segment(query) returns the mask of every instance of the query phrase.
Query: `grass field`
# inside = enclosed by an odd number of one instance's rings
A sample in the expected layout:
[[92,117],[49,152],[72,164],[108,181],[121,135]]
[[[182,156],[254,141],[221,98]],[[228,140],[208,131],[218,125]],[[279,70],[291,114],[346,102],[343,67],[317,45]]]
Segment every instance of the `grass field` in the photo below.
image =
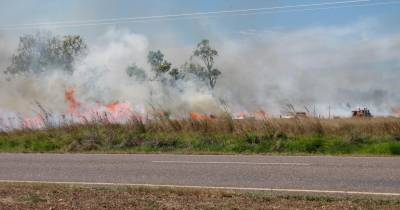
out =
[[268,119],[264,121],[250,120],[234,120],[229,117],[221,117],[216,119],[203,121],[160,119],[146,122],[134,121],[124,124],[114,124],[104,121],[95,122],[84,124],[72,124],[59,127],[49,127],[39,130],[23,129],[0,133],[0,152],[61,152],[130,153],[155,153],[159,152],[182,153],[247,153],[312,154],[353,155],[400,155],[400,118],[343,119],[319,119],[309,118],[287,119]]
[[80,186],[40,184],[16,184],[0,184],[0,209],[64,209],[68,208],[83,209],[400,209],[400,200],[393,198],[339,197],[330,197],[322,195],[282,195],[265,192],[241,192],[212,190],[157,188],[129,187],[100,187]]

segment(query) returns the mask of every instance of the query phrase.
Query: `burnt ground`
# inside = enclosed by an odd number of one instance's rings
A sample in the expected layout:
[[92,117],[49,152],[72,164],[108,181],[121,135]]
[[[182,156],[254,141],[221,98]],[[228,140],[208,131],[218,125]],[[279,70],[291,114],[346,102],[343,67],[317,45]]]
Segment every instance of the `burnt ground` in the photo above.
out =
[[396,198],[358,197],[329,197],[321,195],[282,195],[269,193],[253,192],[242,192],[211,190],[203,190],[160,188],[127,187],[83,186],[74,185],[42,184],[20,184],[4,183],[0,185],[0,209],[400,209],[400,200]]

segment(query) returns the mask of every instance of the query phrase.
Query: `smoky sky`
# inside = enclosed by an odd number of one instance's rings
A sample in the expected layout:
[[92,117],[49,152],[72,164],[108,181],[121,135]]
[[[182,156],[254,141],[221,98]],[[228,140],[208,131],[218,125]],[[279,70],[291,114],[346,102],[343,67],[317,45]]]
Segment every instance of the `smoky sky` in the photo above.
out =
[[10,47],[7,39],[0,33],[0,70],[2,70],[8,66],[10,57],[11,51],[11,47]]
[[288,102],[301,109],[305,106],[316,105],[322,113],[330,105],[336,109],[339,116],[350,112],[343,104],[350,104],[353,109],[359,106],[366,106],[381,114],[390,114],[391,107],[398,106],[400,101],[400,96],[397,91],[400,77],[400,38],[399,34],[377,35],[373,33],[373,27],[365,24],[358,23],[350,26],[340,27],[319,27],[288,31],[283,30],[246,33],[242,40],[235,39],[224,42],[222,46],[220,66],[224,73],[219,85],[221,93],[229,93],[230,100],[237,101],[236,105],[241,105],[245,107],[267,107],[275,113]]
[[[173,66],[180,67],[192,54],[195,44],[182,43],[173,36],[168,36],[168,40],[155,42],[147,36],[128,29],[111,29],[90,42],[88,58],[75,66],[74,75],[67,75],[56,73],[12,80],[0,79],[0,106],[1,110],[24,112],[36,99],[52,109],[61,112],[66,109],[63,93],[67,88],[74,87],[80,100],[86,103],[121,101],[127,101],[137,108],[145,107],[150,102],[174,110],[188,110],[193,109],[214,112],[222,98],[234,112],[264,110],[274,115],[278,115],[286,104],[292,104],[302,112],[306,107],[315,107],[319,114],[326,115],[330,106],[335,115],[349,115],[351,110],[357,107],[369,107],[375,114],[384,115],[391,114],[391,109],[400,105],[400,95],[398,91],[398,82],[400,78],[400,34],[396,33],[385,34],[375,32],[374,24],[359,22],[342,26],[322,26],[297,29],[282,29],[237,31],[237,36],[232,37],[214,33],[210,42],[218,51],[219,55],[216,59],[216,67],[223,73],[214,91],[199,88],[191,81],[182,82],[183,92],[167,90],[159,84],[152,82],[139,83],[127,77],[125,70],[130,64],[134,63],[150,72],[146,57],[149,50],[159,49],[164,52],[167,59],[173,62]],[[7,63],[6,57],[13,51],[6,46],[0,37],[0,63]],[[177,44],[171,48],[171,43]]]

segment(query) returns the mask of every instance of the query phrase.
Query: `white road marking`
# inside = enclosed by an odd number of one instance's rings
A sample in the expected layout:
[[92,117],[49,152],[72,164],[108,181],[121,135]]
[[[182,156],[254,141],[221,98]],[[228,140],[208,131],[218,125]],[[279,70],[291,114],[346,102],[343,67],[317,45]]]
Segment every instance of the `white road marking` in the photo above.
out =
[[0,180],[0,183],[14,183],[37,184],[56,184],[79,185],[83,185],[114,186],[121,186],[144,187],[151,187],[155,188],[159,187],[174,188],[204,189],[225,190],[253,191],[261,191],[268,192],[266,191],[275,192],[294,192],[313,193],[336,194],[362,195],[388,196],[400,196],[400,193],[371,192],[361,191],[350,191],[334,190],[298,189],[290,189],[268,188],[262,188],[240,187],[228,187],[206,186],[202,186],[180,185],[174,185],[152,184],[144,184],[122,183],[112,183],[90,182],[74,182],[52,181],[32,181],[10,180]]
[[195,161],[152,161],[150,162],[157,163],[169,163],[194,164],[230,164],[249,165],[286,165],[305,166],[309,166],[312,164],[306,163],[287,163],[271,162],[267,163],[269,162],[213,162]]

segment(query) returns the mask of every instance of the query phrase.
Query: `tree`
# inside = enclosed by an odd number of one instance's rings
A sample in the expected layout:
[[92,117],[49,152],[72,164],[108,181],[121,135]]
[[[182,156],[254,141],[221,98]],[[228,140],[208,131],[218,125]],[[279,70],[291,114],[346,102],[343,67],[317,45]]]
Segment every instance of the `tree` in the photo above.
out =
[[173,68],[169,73],[169,74],[174,81],[176,81],[184,78],[184,74],[177,68]]
[[68,35],[67,37],[66,35],[62,41],[62,54],[63,58],[62,62],[65,66],[65,70],[72,72],[73,70],[73,64],[76,60],[86,56],[87,50],[87,45],[83,39],[78,35]]
[[167,73],[171,68],[171,63],[165,60],[164,61],[164,56],[162,52],[159,50],[157,51],[150,51],[147,56],[148,62],[151,66],[152,69],[155,73],[155,78],[159,78],[162,74]]
[[137,80],[142,82],[146,80],[147,76],[145,72],[142,68],[138,67],[135,63],[131,65],[126,69],[126,71],[129,77],[133,77]]
[[72,73],[73,71],[73,64],[79,59],[86,55],[87,50],[87,46],[83,39],[78,35],[70,35],[62,37],[53,36],[49,33],[38,33],[35,35],[25,35],[20,38],[19,45],[16,53],[11,57],[11,65],[7,68],[6,73],[14,74],[23,73],[38,73],[45,72],[50,70],[59,69]]
[[221,74],[221,73],[218,69],[214,68],[214,58],[219,55],[218,54],[217,50],[213,49],[210,45],[209,40],[204,39],[199,43],[198,44],[193,54],[193,57],[196,57],[201,60],[204,66],[203,66],[196,64],[189,64],[188,69],[189,67],[189,72],[193,73],[194,74],[199,78],[202,80],[207,82],[209,86],[213,89],[215,87],[217,79]]

